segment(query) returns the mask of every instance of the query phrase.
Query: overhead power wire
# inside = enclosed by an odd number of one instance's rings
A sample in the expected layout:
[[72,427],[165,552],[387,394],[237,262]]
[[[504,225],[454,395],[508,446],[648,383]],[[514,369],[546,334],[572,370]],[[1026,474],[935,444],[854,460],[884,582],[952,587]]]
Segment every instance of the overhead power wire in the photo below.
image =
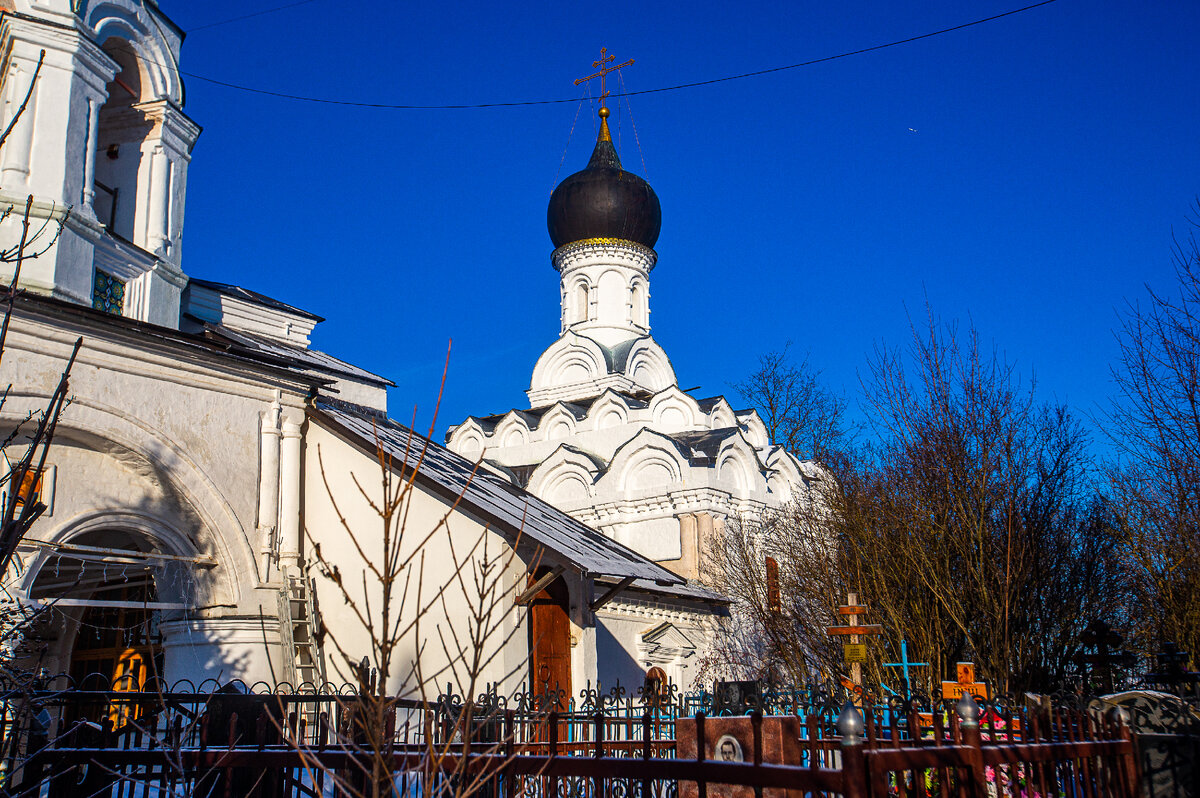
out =
[[[788,65],[669,86],[611,93],[610,97],[627,97],[688,89],[782,72],[895,47],[980,25],[1049,5],[1058,0],[1044,0],[1036,3],[987,17],[915,36]],[[290,100],[340,106],[400,110],[453,110],[532,106],[582,102],[587,97],[577,97],[556,99],[459,104],[426,105],[355,101],[308,96],[251,87],[180,70],[180,74],[215,85],[244,92]]]

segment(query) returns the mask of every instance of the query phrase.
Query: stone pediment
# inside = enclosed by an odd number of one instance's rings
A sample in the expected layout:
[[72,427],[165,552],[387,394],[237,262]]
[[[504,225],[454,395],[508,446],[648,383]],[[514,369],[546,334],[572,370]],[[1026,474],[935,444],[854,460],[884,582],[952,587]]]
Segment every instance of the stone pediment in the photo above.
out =
[[640,637],[639,644],[643,658],[659,662],[664,662],[688,657],[695,653],[697,645],[670,621],[665,621],[643,631]]

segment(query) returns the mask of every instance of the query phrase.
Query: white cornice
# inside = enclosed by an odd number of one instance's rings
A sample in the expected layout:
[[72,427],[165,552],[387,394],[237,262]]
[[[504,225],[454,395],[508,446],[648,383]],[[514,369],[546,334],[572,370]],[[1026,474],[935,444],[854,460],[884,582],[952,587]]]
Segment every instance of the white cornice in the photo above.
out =
[[551,257],[554,268],[565,274],[577,268],[600,263],[608,263],[626,266],[648,274],[655,266],[657,259],[656,253],[648,247],[632,242],[616,239],[591,239],[563,245],[553,252]]

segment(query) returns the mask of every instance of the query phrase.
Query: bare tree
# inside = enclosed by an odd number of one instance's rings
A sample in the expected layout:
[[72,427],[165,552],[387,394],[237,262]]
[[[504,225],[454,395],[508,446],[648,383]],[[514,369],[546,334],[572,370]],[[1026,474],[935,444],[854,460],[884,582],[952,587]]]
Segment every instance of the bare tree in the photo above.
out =
[[1064,677],[1079,632],[1093,615],[1113,616],[1119,609],[1121,575],[1105,565],[1110,526],[1096,503],[1086,433],[1065,407],[1036,402],[1032,380],[1026,386],[996,352],[983,352],[975,329],[961,338],[929,313],[925,325],[913,325],[912,344],[905,352],[880,348],[870,366],[863,393],[878,442],[870,453],[865,476],[846,497],[841,534],[846,567],[860,593],[873,596],[887,626],[917,643],[919,652],[946,674],[953,659],[975,659],[993,683],[1004,689],[1046,688]]
[[808,354],[798,364],[790,357],[790,341],[782,350],[769,352],[759,357],[758,369],[742,381],[732,386],[739,396],[758,411],[772,441],[798,457],[825,460],[842,451],[849,442],[851,432],[845,420],[846,400],[826,388],[819,380],[821,372],[810,365]]
[[1107,411],[1108,433],[1119,454],[1118,463],[1109,470],[1109,498],[1121,532],[1122,551],[1132,575],[1136,616],[1141,620],[1133,630],[1133,640],[1146,654],[1158,650],[1163,642],[1173,642],[1196,657],[1200,655],[1200,405],[1200,246],[1194,232],[1200,224],[1200,201],[1187,239],[1175,243],[1177,289],[1170,294],[1151,291],[1147,304],[1130,304],[1119,331],[1120,357],[1112,372],[1118,391]]
[[[307,532],[314,569],[342,601],[352,622],[342,628],[326,626],[324,647],[332,655],[334,670],[357,685],[357,695],[338,701],[345,723],[331,727],[332,743],[351,753],[357,766],[348,770],[327,768],[316,750],[292,728],[279,728],[314,771],[321,770],[343,794],[359,798],[394,796],[394,757],[399,745],[397,730],[406,716],[417,719],[417,732],[405,752],[412,754],[415,744],[423,772],[443,775],[420,780],[421,795],[469,796],[486,787],[500,765],[466,767],[470,754],[503,754],[509,740],[490,735],[485,743],[478,730],[501,725],[500,710],[474,700],[493,686],[484,682],[485,674],[496,674],[504,644],[503,628],[515,619],[519,627],[526,611],[515,602],[532,569],[517,556],[521,540],[499,545],[489,529],[465,537],[453,527],[463,492],[445,506],[439,517],[431,518],[416,509],[419,473],[429,451],[430,439],[406,429],[391,427],[388,444],[376,426],[377,485],[371,486],[348,474],[357,493],[340,490],[318,447],[318,457],[327,495],[342,532],[336,553],[323,551],[320,538],[329,546],[329,535]],[[367,504],[378,522],[367,529],[355,524],[352,503]],[[506,681],[515,674],[505,671],[498,680]],[[436,580],[429,567],[437,557]]]
[[784,509],[757,519],[730,520],[705,552],[705,571],[713,588],[734,600],[730,620],[718,627],[714,644],[706,655],[699,678],[763,679],[780,683],[800,684],[837,675],[842,651],[825,632],[835,615],[839,595],[843,595],[845,582],[837,561],[837,548],[831,537],[830,519],[821,510],[829,505],[797,501]]
[[[924,325],[912,324],[912,343],[905,349],[879,348],[863,381],[863,398],[872,438],[836,461],[832,477],[814,499],[770,520],[745,540],[746,529],[732,529],[723,545],[723,588],[740,599],[762,651],[789,676],[842,676],[841,650],[825,634],[847,592],[854,592],[871,607],[870,622],[883,623],[885,632],[866,667],[867,678],[894,684],[899,680],[881,665],[906,639],[910,653],[930,663],[917,687],[930,690],[951,672],[955,660],[974,659],[990,683],[1003,690],[1051,689],[1067,677],[1079,633],[1092,617],[1102,616],[1121,626],[1124,581],[1110,554],[1115,537],[1105,504],[1097,500],[1085,431],[1064,407],[1037,403],[1034,392],[996,352],[985,352],[974,329],[962,336],[930,315]],[[775,559],[780,597],[772,603],[764,557]]]

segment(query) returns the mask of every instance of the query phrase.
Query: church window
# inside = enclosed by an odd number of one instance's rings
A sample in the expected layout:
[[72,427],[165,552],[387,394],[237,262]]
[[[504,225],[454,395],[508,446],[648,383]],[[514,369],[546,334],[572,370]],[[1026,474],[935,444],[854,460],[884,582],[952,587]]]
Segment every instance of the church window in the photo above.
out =
[[[89,606],[83,611],[71,657],[70,674],[77,684],[88,681],[96,687],[110,686],[113,693],[140,692],[163,667],[163,653],[158,612],[144,607],[158,598],[152,579],[116,579],[103,582],[95,588],[94,598],[110,602],[107,606]],[[112,729],[121,729],[138,720],[146,711],[144,704],[113,697],[107,704],[98,703],[85,707],[85,719],[95,722],[107,720]]]
[[94,276],[93,297],[92,305],[94,309],[115,315],[123,315],[126,285],[116,277],[101,270],[97,269]]
[[631,322],[636,326],[643,328],[647,327],[645,315],[645,293],[643,287],[640,283],[635,283],[631,292]]
[[573,292],[573,300],[572,323],[578,323],[587,321],[588,317],[588,286],[585,282],[580,282],[575,285]]
[[642,691],[642,698],[646,705],[656,707],[669,706],[671,692],[670,685],[666,674],[662,668],[656,666],[649,668],[646,674]]

